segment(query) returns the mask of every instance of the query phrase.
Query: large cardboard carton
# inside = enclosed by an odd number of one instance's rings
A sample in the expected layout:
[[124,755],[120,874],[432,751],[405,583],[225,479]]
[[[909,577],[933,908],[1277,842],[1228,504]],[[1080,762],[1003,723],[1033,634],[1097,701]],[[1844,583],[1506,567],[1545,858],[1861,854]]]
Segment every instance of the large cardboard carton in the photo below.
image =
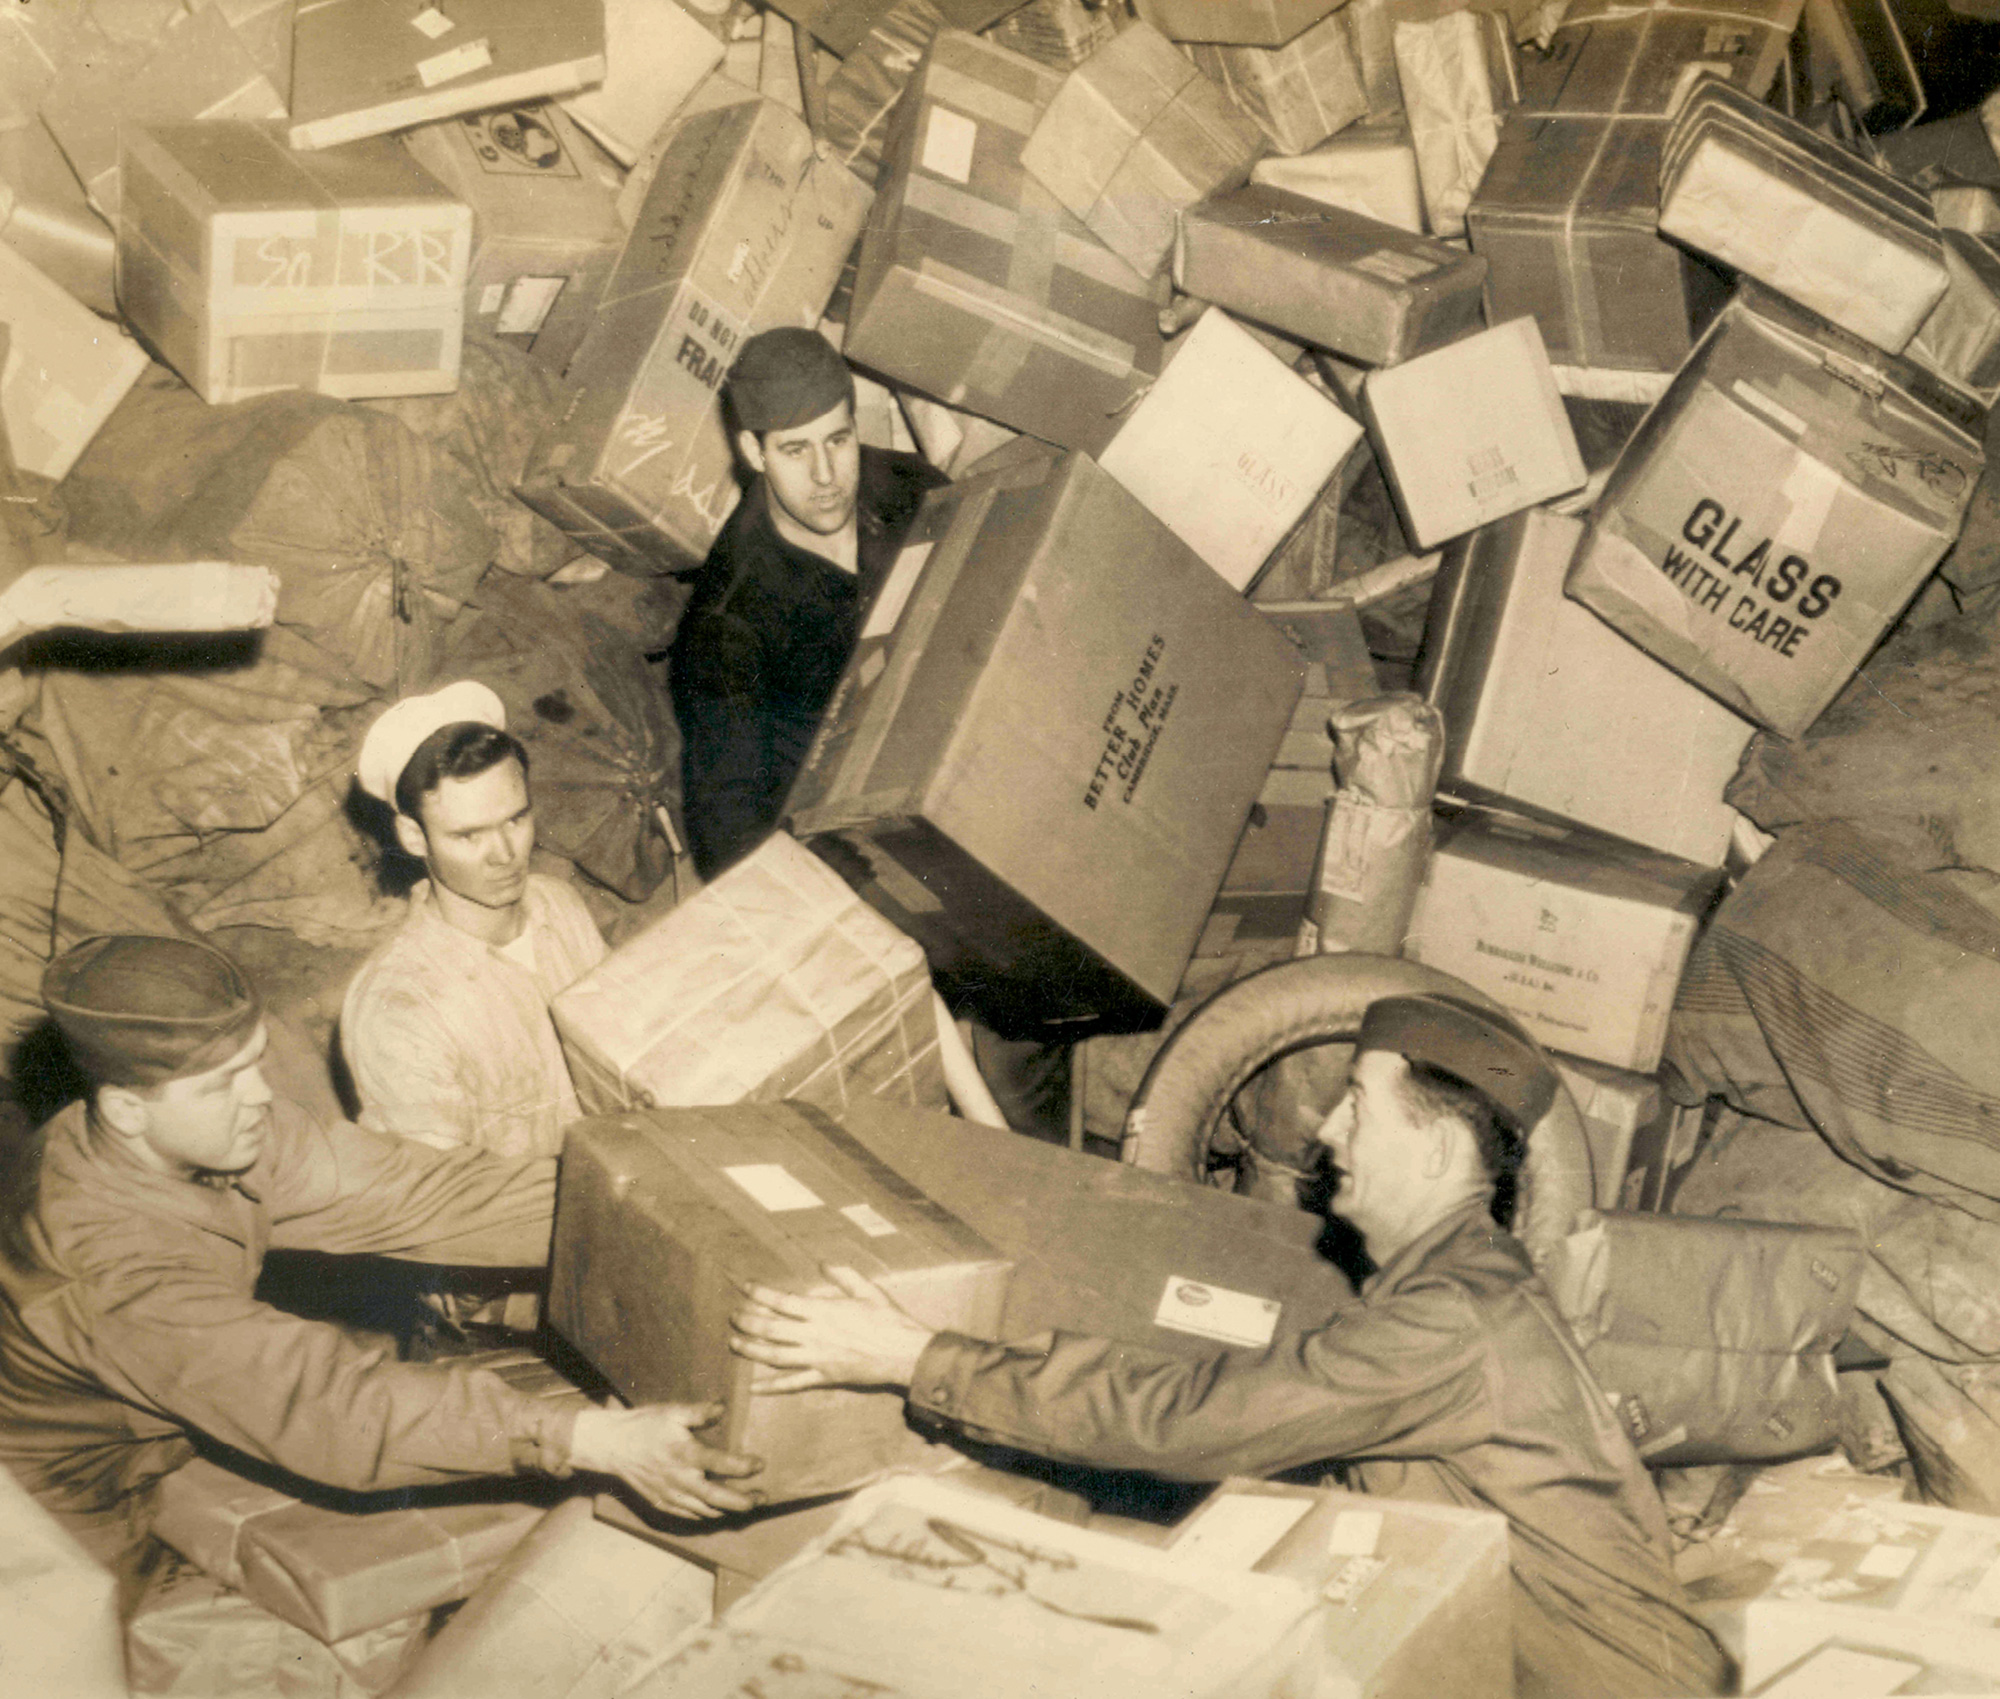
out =
[[1215,1565],[1290,1577],[1319,1598],[1318,1629],[1307,1665],[1324,1699],[1423,1699],[1443,1695],[1504,1699],[1514,1691],[1507,1522],[1499,1513],[1235,1477],[1224,1482],[1174,1533],[1167,1551]]
[[604,0],[604,74],[598,85],[564,97],[562,104],[572,119],[621,164],[632,167],[647,144],[721,61],[724,45],[676,0]]
[[1137,11],[1146,22],[1171,40],[1254,46],[1269,49],[1285,46],[1334,10],[1341,0],[1138,0]]
[[1182,214],[1174,259],[1175,278],[1184,291],[1369,365],[1391,365],[1481,329],[1485,261],[1459,249],[1285,189],[1254,184],[1210,199]]
[[1157,271],[1173,245],[1176,212],[1214,193],[1243,183],[1267,145],[1262,130],[1159,32],[1141,22],[1126,29],[1063,80],[1021,151],[1021,164],[1098,237],[1143,275]]
[[96,316],[6,243],[0,243],[0,317],[12,330],[4,358],[0,363],[0,410],[15,463],[23,470],[54,480],[62,479],[148,364],[146,353],[129,335]]
[[744,338],[781,324],[817,325],[869,206],[869,190],[842,167],[815,158],[812,136],[800,118],[745,90],[675,120],[633,229],[603,293],[595,324],[568,365],[563,413],[536,444],[516,493],[591,551],[624,570],[639,574],[698,566],[740,495],[719,390]]
[[1277,49],[1203,44],[1189,49],[1191,59],[1262,127],[1272,147],[1281,154],[1302,154],[1367,113],[1368,100],[1344,21],[1335,15],[1312,26],[1287,45]]
[[1940,237],[1928,194],[1730,87],[1709,83],[1697,90],[1684,107],[1661,159],[1660,232],[1749,275],[1845,329],[1894,354],[1907,345],[1948,285]]
[[1838,1452],[1767,1466],[1747,1481],[1719,1524],[1700,1527],[1692,1541],[1675,1554],[1674,1568],[1699,1610],[1730,1597],[1753,1597],[1809,1542],[1829,1516],[1874,1501],[1902,1502],[1906,1486],[1901,1474],[1865,1474]]
[[277,127],[237,123],[191,123],[130,128],[123,139],[124,202],[119,225],[119,298],[128,320],[206,401],[220,405],[277,389],[305,389],[349,398],[448,392],[457,386],[473,213],[389,139],[374,139],[316,158],[287,150]]
[[594,322],[599,298],[627,235],[616,214],[616,192],[590,168],[580,136],[562,111],[547,102],[483,111],[404,132],[403,141],[418,162],[473,210],[473,239],[466,286],[466,321],[522,348],[532,348],[543,362],[560,372]]
[[578,0],[554,8],[535,0],[448,0],[448,6],[386,7],[373,0],[317,0],[298,9],[294,24],[294,60],[288,138],[293,149],[322,148],[488,107],[569,94],[605,79],[605,0]]
[[1769,94],[1787,55],[1803,0],[1638,0],[1575,0],[1553,33],[1546,55],[1533,56],[1524,64],[1520,104],[1524,111],[1666,119],[1678,112],[1697,81],[1717,80],[1760,100]]
[[1342,208],[1414,234],[1422,234],[1425,228],[1417,162],[1406,121],[1399,112],[1353,125],[1309,153],[1298,156],[1268,155],[1253,167],[1251,182],[1283,189],[1330,206]]
[[1458,975],[1497,1000],[1546,1046],[1638,1073],[1651,1073],[1659,1064],[1673,998],[1700,920],[1718,894],[1719,873],[1608,840],[1556,836],[1527,826],[1467,813],[1442,827],[1408,928],[1404,956]]
[[1583,485],[1586,472],[1535,321],[1521,317],[1366,376],[1362,406],[1407,535],[1422,550]]
[[1363,427],[1267,350],[1218,308],[1209,308],[1177,349],[1161,378],[1122,424],[1099,464],[1219,573],[1233,589],[1243,590],[1365,435]]
[[891,1465],[918,1441],[895,1394],[834,1388],[783,1396],[755,1396],[755,1384],[771,1375],[728,1351],[729,1319],[746,1281],[800,1292],[822,1283],[824,1264],[853,1267],[878,1282],[925,1325],[991,1338],[999,1324],[1010,1264],[972,1230],[853,1140],[831,1118],[803,1103],[639,1112],[577,1123],[566,1143],[551,1265],[550,1320],[629,1401],[724,1403],[727,1413],[702,1434],[711,1444],[766,1459],[758,1484],[768,1503],[849,1489]]
[[[843,58],[852,53],[898,0],[772,0],[772,9],[808,31],[827,48]],[[1016,9],[1023,0],[928,0],[940,12],[946,25],[955,30],[971,32],[985,29]]]
[[899,0],[874,25],[853,52],[846,57],[824,85],[824,134],[836,157],[870,185],[876,184],[888,134],[890,116],[943,24],[943,16],[931,0]]
[[1568,579],[1567,592],[1665,663],[1739,713],[1788,737],[1801,733],[1842,687],[1956,536],[1982,467],[1981,407],[1909,362],[1888,356],[1776,297],[1759,293],[1732,302],[1621,455],[1592,514]]
[[948,997],[974,997],[1001,1028],[1048,1019],[1148,1020],[1171,999],[1300,689],[1304,664],[1289,643],[1141,503],[1085,456],[1022,454],[1010,467],[931,492],[871,613],[786,807],[792,830],[826,855],[890,920],[923,944]]
[[873,1093],[917,1107],[946,1108],[928,965],[921,950],[872,911],[818,858],[780,832],[693,897],[628,940],[552,1001],[551,1010],[587,1114],[634,1108],[802,1100],[838,1115],[854,1096]]
[[1434,587],[1418,686],[1444,715],[1448,741],[1440,789],[1462,801],[1539,810],[1703,865],[1722,866],[1736,814],[1721,798],[1754,728],[1563,594],[1564,579],[1584,529],[1578,521],[1539,508],[1504,519],[1450,545]]
[[1107,248],[1021,167],[1022,148],[1063,78],[1044,65],[960,31],[939,33],[894,115],[855,281],[847,350],[854,359],[896,383],[1053,443],[1100,453],[1115,432],[1120,416],[1161,369],[1160,290]]

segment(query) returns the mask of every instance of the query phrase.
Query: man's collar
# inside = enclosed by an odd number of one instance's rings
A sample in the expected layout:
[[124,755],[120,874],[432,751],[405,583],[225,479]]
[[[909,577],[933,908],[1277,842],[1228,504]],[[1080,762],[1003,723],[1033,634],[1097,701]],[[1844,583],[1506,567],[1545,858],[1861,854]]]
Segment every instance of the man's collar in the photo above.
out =
[[1481,1197],[1449,1212],[1399,1250],[1364,1283],[1364,1296],[1373,1297],[1390,1293],[1447,1243],[1468,1230],[1500,1231],[1490,1217],[1490,1198]]

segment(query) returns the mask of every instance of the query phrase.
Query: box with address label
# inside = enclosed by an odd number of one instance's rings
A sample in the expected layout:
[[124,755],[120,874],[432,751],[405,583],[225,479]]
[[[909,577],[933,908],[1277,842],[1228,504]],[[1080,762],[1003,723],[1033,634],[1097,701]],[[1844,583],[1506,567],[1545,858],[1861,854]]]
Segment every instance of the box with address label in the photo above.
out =
[[1240,1478],[1226,1481],[1177,1529],[1167,1550],[1215,1566],[1286,1576],[1303,1584],[1323,1602],[1313,1651],[1317,1699],[1427,1699],[1448,1693],[1455,1699],[1505,1699],[1514,1691],[1507,1519],[1496,1512]]
[[752,1388],[767,1372],[728,1351],[729,1319],[746,1281],[799,1292],[824,1284],[826,1264],[850,1267],[878,1282],[911,1314],[930,1327],[992,1337],[999,1327],[1011,1266],[988,1242],[818,1110],[800,1102],[637,1112],[579,1122],[568,1134],[556,1214],[549,1311],[551,1321],[629,1402],[722,1402],[727,1414],[700,1435],[708,1444],[765,1459],[756,1488],[773,1502],[847,1489],[878,1473],[920,1445],[895,1394],[830,1388],[758,1398]]

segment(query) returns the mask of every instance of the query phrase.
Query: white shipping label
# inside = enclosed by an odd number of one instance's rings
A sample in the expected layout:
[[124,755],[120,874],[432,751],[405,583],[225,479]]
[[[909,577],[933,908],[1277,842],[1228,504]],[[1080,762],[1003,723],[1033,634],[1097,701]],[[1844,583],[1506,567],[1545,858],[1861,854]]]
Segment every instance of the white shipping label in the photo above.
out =
[[1282,1308],[1277,1301],[1178,1276],[1171,1276],[1166,1280],[1154,1319],[1156,1326],[1243,1347],[1262,1347],[1271,1343]]
[[888,636],[894,630],[933,550],[934,543],[925,542],[905,548],[899,555],[871,608],[860,641]]
[[437,7],[431,6],[424,9],[411,19],[412,26],[432,40],[436,40],[451,32],[457,25]]
[[751,1164],[724,1168],[723,1174],[767,1211],[774,1213],[824,1207],[823,1200],[779,1164]]
[[1311,1497],[1220,1493],[1206,1502],[1184,1536],[1173,1543],[1173,1555],[1197,1557],[1219,1568],[1250,1570],[1314,1507]]
[[1856,1574],[1873,1578],[1898,1579],[1906,1573],[1919,1553],[1915,1547],[1890,1544],[1876,1544],[1866,1552],[1857,1565]]
[[1384,1520],[1382,1510],[1342,1510],[1337,1516],[1329,1537],[1327,1550],[1330,1556],[1374,1557],[1379,1542]]
[[489,283],[482,288],[477,311],[480,316],[493,316],[501,310],[506,294],[506,285],[499,283]]
[[973,120],[941,106],[934,106],[930,113],[921,163],[924,170],[962,185],[969,182],[978,128]]
[[487,40],[482,38],[418,62],[415,69],[424,86],[430,88],[490,66],[493,58]]
[[539,332],[568,280],[563,277],[524,276],[515,280],[508,291],[494,328],[498,334],[535,334]]
[[899,1229],[870,1205],[862,1202],[841,1209],[839,1213],[855,1224],[863,1233],[872,1238],[877,1238],[895,1235]]

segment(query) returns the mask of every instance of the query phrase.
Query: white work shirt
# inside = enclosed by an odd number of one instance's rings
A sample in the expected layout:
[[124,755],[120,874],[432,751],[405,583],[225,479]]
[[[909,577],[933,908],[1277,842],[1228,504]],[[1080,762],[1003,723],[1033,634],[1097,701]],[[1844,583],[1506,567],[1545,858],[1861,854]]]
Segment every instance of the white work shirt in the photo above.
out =
[[414,887],[409,916],[397,933],[370,956],[347,988],[340,1020],[341,1047],[361,1104],[360,1124],[437,1147],[476,1146],[510,1158],[559,1154],[564,1130],[581,1112],[548,1008],[549,1000],[602,960],[607,949],[581,898],[561,881],[531,874],[525,896],[534,967],[523,966],[504,951],[455,928],[442,916],[427,880]]

